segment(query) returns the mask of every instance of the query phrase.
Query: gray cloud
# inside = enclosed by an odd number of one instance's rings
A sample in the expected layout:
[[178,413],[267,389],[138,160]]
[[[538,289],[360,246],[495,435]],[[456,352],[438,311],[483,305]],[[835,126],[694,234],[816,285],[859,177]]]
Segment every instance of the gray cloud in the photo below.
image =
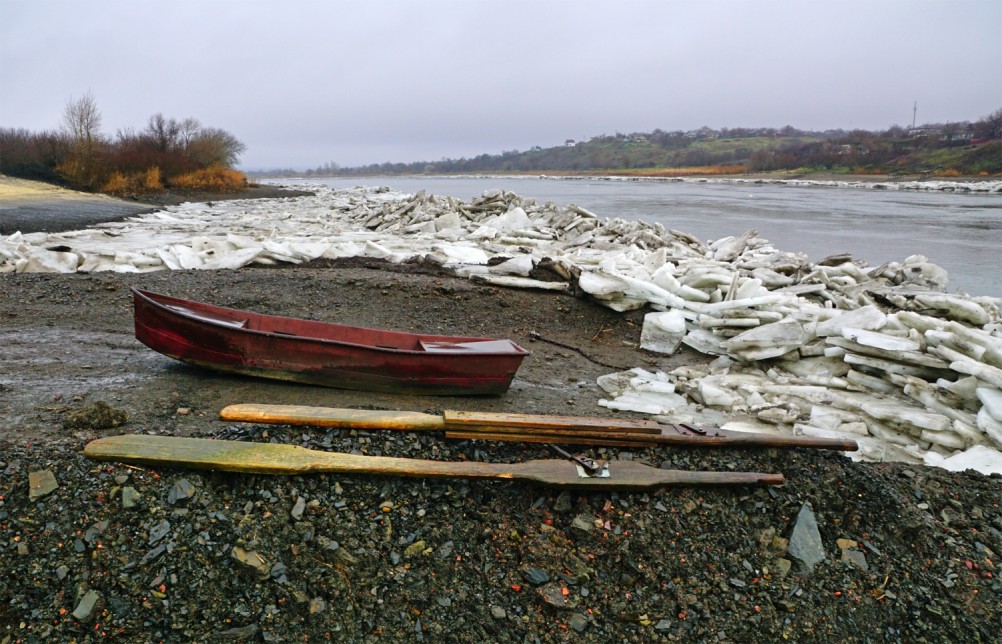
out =
[[91,91],[103,113],[105,132],[141,127],[157,111],[176,118],[192,116],[233,133],[248,146],[244,167],[312,167],[327,161],[350,165],[387,161],[431,160],[555,144],[605,133],[713,127],[792,125],[805,128],[877,128],[910,123],[912,102],[918,101],[920,122],[974,119],[1002,106],[1000,25],[1002,4],[994,0],[764,1],[444,1],[440,0],[363,2],[232,0],[89,0],[0,0],[0,126],[55,129],[67,99]]

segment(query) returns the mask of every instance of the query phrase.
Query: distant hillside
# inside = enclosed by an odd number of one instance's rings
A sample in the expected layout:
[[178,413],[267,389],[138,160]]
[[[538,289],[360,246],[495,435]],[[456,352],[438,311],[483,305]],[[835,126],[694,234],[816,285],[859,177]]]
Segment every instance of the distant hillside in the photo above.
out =
[[[746,129],[742,128],[715,130],[704,126],[700,130],[603,135],[584,141],[567,140],[563,145],[544,148],[537,146],[522,152],[515,150],[436,162],[386,163],[347,168],[329,162],[304,174],[318,176],[340,176],[414,174],[519,173],[730,174],[779,170],[838,172],[858,174],[923,174],[941,176],[985,176],[1002,174],[1002,109],[974,123],[929,124],[907,129],[895,126],[881,132],[832,130],[821,132],[801,131],[791,127]],[[262,173],[271,176],[302,176],[304,172],[291,170]]]

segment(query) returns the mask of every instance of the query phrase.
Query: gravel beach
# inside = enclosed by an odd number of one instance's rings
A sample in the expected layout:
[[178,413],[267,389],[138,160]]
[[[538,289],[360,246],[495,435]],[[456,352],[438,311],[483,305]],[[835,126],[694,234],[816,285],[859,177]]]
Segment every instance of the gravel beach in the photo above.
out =
[[[998,561],[1002,548],[1002,477],[898,464],[861,464],[836,453],[805,450],[591,449],[585,453],[676,469],[779,472],[787,478],[783,487],[674,488],[652,493],[570,493],[518,483],[339,475],[263,476],[129,466],[88,460],[81,451],[91,439],[130,432],[295,444],[321,450],[456,461],[518,462],[555,456],[546,446],[447,440],[436,434],[351,431],[221,422],[217,415],[225,405],[249,402],[439,412],[445,409],[640,418],[598,407],[597,376],[637,366],[666,370],[708,359],[687,349],[667,358],[638,349],[643,312],[617,313],[572,295],[482,286],[423,265],[393,265],[357,259],[275,268],[144,273],[6,274],[0,278],[0,564],[0,642],[76,641],[179,642],[203,641],[486,642],[819,641],[994,642],[1002,614]],[[510,338],[531,351],[508,394],[484,398],[415,397],[343,391],[228,376],[180,364],[147,349],[133,338],[130,286],[236,308],[388,329]],[[62,208],[24,218],[38,230],[72,229],[85,209],[92,222],[129,215],[60,195]],[[0,192],[0,235],[29,207]]]

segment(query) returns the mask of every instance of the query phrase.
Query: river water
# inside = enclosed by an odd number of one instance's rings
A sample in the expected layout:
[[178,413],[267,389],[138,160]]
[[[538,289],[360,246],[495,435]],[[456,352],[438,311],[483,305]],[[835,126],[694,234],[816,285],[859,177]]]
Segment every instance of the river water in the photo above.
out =
[[561,206],[573,203],[600,216],[657,222],[708,241],[754,229],[780,250],[805,252],[813,262],[833,254],[849,252],[854,259],[864,259],[872,266],[920,254],[949,271],[949,290],[1002,297],[1002,194],[975,194],[774,184],[613,181],[597,179],[550,179],[534,177],[374,177],[341,179],[285,180],[278,183],[320,183],[337,188],[370,185],[386,186],[403,193],[425,192],[468,200],[490,189],[509,190],[542,203],[550,200]]

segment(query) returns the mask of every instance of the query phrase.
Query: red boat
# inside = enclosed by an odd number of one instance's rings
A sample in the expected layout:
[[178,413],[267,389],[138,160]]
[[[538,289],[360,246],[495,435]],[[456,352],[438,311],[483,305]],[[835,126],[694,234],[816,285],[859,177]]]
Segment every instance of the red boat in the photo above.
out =
[[507,339],[415,334],[341,325],[255,313],[174,298],[133,288],[136,338],[155,351],[193,365],[226,372],[347,389],[435,395],[477,395],[505,393],[528,351]]

